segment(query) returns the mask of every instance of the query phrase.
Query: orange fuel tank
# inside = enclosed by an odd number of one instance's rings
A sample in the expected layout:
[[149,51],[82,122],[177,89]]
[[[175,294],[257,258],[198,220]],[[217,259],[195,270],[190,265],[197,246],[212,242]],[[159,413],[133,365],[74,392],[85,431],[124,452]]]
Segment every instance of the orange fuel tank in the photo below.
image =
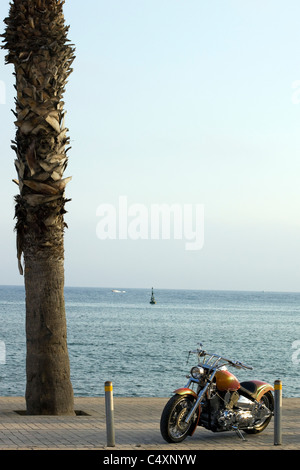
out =
[[215,376],[216,378],[216,385],[218,390],[221,391],[235,391],[239,389],[240,388],[240,384],[238,380],[233,374],[226,370],[221,370],[217,372]]

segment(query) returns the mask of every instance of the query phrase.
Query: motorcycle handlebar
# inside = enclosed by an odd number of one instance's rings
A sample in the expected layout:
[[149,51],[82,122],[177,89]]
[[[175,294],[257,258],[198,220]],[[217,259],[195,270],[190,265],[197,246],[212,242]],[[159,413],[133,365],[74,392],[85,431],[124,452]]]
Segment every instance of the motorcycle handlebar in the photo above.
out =
[[193,350],[189,352],[198,354],[199,357],[207,356],[214,357],[219,360],[225,360],[229,364],[234,367],[238,368],[242,368],[246,369],[253,370],[253,367],[245,364],[239,361],[233,361],[229,359],[213,353],[209,353],[201,349],[196,349],[198,350]]
[[237,367],[241,367],[245,369],[253,370],[253,367],[240,362],[241,361],[236,361]]

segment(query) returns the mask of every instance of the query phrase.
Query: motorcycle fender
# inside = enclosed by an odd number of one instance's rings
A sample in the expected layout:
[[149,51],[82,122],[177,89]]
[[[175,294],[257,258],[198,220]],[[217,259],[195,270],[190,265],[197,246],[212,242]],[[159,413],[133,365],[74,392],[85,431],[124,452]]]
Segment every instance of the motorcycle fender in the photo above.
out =
[[255,398],[259,402],[263,395],[269,391],[274,391],[274,387],[268,383],[257,380],[254,380],[251,382],[255,383],[256,387],[257,387],[256,392],[257,392]]
[[198,398],[197,394],[192,390],[188,388],[180,388],[176,390],[173,392],[179,395],[191,395],[196,399]]
[[[190,395],[194,397],[197,400],[198,397],[196,393],[192,390],[188,388],[180,388],[176,390],[173,392],[179,395]],[[190,429],[189,434],[192,436],[197,428],[200,416],[200,405],[198,406],[197,415],[197,419],[195,422],[194,426]]]

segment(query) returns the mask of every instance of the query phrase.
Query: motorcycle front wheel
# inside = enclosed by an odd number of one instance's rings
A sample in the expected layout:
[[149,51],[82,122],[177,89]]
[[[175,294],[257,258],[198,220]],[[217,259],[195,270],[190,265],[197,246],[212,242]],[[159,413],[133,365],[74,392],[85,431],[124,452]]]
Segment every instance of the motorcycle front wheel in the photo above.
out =
[[190,433],[194,428],[197,417],[195,413],[189,423],[185,423],[185,420],[195,402],[195,399],[189,395],[174,395],[167,403],[162,413],[160,425],[160,428],[162,436],[168,443],[177,443],[183,441]]

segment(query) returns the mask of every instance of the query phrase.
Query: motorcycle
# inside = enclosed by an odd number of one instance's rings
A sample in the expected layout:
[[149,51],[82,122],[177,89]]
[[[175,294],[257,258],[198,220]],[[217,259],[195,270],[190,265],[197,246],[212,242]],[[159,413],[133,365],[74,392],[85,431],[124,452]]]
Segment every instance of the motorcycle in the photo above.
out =
[[257,380],[244,381],[240,383],[236,377],[228,370],[228,366],[238,369],[247,369],[251,370],[254,368],[239,361],[234,361],[213,353],[205,352],[200,342],[200,348],[189,352],[188,359],[192,353],[198,356],[198,365],[193,367],[187,377],[188,381],[185,387],[177,389],[165,406],[161,416],[160,428],[162,436],[168,443],[177,443],[182,441],[188,436],[192,436],[199,425],[214,432],[229,431],[235,431],[241,439],[245,439],[241,431],[250,434],[261,433],[269,424],[273,415],[274,409],[273,387],[268,383]]

